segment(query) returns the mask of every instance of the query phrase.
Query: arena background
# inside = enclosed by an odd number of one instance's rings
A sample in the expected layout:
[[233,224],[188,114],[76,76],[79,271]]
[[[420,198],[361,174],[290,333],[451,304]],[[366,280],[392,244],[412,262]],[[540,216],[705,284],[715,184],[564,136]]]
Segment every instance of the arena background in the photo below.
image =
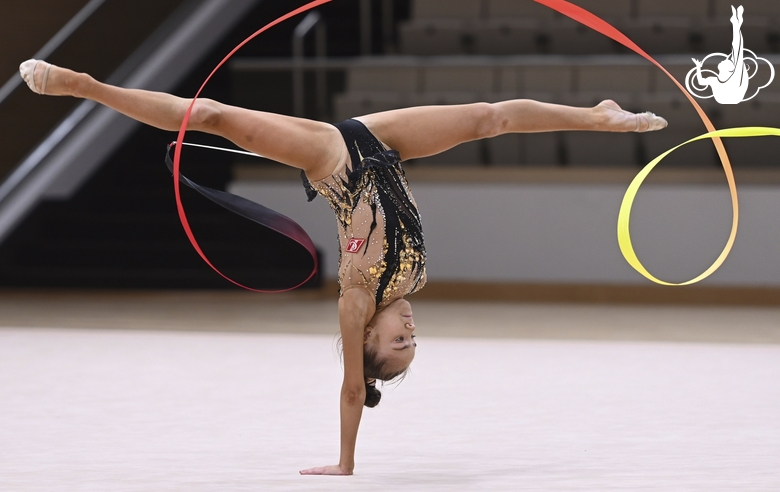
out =
[[[658,69],[599,34],[577,26],[534,2],[497,1],[421,2],[415,10],[408,1],[334,2],[316,10],[321,19],[302,37],[299,57],[292,57],[296,19],[271,30],[244,48],[207,88],[205,96],[248,107],[335,121],[365,113],[417,104],[455,103],[523,97],[587,106],[607,96],[630,109],[653,111],[670,119],[670,128],[656,134],[626,135],[571,133],[508,136],[463,145],[437,157],[405,164],[421,205],[430,251],[428,295],[480,295],[484,290],[514,292],[513,296],[567,300],[609,297],[689,302],[706,300],[775,303],[780,273],[774,245],[778,202],[775,138],[728,140],[742,204],[739,240],[724,267],[700,286],[678,290],[655,289],[622,260],[615,238],[616,215],[625,188],[639,168],[660,152],[705,130],[693,109]],[[80,152],[39,180],[25,201],[14,197],[51,162],[45,159],[4,197],[0,280],[7,287],[126,288],[233,288],[205,267],[180,232],[162,157],[172,134],[124,122],[122,131],[98,125]],[[242,15],[222,12],[220,29],[195,25],[210,36],[209,42],[147,68],[141,62],[175,44],[171,39],[202,2],[124,2],[117,0],[102,5],[48,57],[54,62],[120,81],[148,69],[147,82],[188,97],[227,51],[261,24],[294,6],[284,2],[241,2]],[[704,140],[668,157],[641,191],[631,221],[638,255],[656,276],[675,282],[694,277],[714,260],[728,237],[731,209],[724,175],[710,142]],[[601,1],[582,3],[615,23],[683,80],[692,54],[728,50],[728,2]],[[322,255],[322,275],[314,284],[333,286],[338,250],[323,200],[307,205],[296,174],[271,163],[207,151],[187,151],[184,172],[207,185],[226,188],[280,209],[306,226]],[[303,274],[309,264],[286,244],[233,218],[197,196],[185,195],[185,203],[207,253],[229,274],[257,287],[280,286]],[[0,105],[3,124],[3,174],[7,177],[79,102],[43,99],[17,88]],[[19,61],[44,44],[86,1],[3,7],[5,45],[0,66],[10,79]],[[730,107],[702,100],[716,126],[772,125],[779,99],[774,83],[751,102]],[[774,3],[747,4],[745,44],[774,62],[779,43]],[[190,134],[192,141],[217,144],[215,139]]]
[[[734,166],[741,207],[739,234],[729,260],[711,277],[693,287],[658,287],[637,274],[620,255],[615,230],[623,193],[640,167],[662,152],[706,130],[692,107],[659,69],[615,43],[529,0],[338,0],[272,29],[249,44],[218,73],[202,95],[235,105],[333,122],[366,113],[422,104],[453,104],[527,97],[555,103],[592,105],[607,97],[634,111],[653,111],[670,121],[666,130],[649,134],[558,133],[508,136],[463,145],[436,157],[404,163],[425,227],[429,284],[410,299],[430,350],[415,363],[415,378],[390,391],[380,410],[366,417],[365,474],[352,484],[296,481],[290,470],[325,464],[335,456],[339,365],[334,353],[337,244],[332,213],[321,197],[308,204],[298,173],[271,162],[201,149],[185,149],[182,172],[197,182],[256,200],[295,219],[311,234],[320,254],[321,272],[297,293],[265,296],[241,291],[210,270],[192,249],[179,223],[164,149],[176,134],[140,126],[115,113],[69,98],[44,98],[26,90],[16,68],[33,54],[113,83],[191,96],[223,55],[256,29],[301,4],[285,0],[29,0],[0,4],[0,249],[0,439],[3,443],[0,488],[11,490],[242,489],[419,489],[621,489],[774,490],[780,483],[775,461],[780,436],[777,349],[780,338],[780,173],[776,138],[731,139],[725,142]],[[710,141],[685,147],[663,161],[640,191],[631,221],[635,249],[652,274],[675,283],[697,276],[714,261],[728,238],[732,212],[725,176]],[[697,57],[730,50],[730,2],[722,0],[573,0],[618,27],[682,80]],[[230,277],[257,288],[279,288],[305,278],[311,265],[306,252],[184,190],[184,205],[205,252]],[[780,86],[776,80],[751,101],[732,106],[700,101],[716,127],[779,126]],[[777,66],[780,62],[780,1],[745,0],[744,45]],[[387,419],[402,419],[417,416],[418,430],[386,430]],[[227,142],[190,132],[189,141],[221,146]],[[291,388],[315,386],[308,404]],[[434,387],[449,400],[446,408],[430,394]],[[414,473],[396,473],[393,462]]]

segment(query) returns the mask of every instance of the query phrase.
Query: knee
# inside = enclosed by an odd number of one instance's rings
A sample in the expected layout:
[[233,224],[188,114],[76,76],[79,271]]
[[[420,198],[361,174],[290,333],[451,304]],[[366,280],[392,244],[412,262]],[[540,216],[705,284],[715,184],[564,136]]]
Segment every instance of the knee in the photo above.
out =
[[475,139],[491,138],[505,133],[510,121],[498,105],[489,103],[476,103],[475,108],[477,125],[475,130],[476,134]]
[[215,101],[208,99],[198,99],[195,103],[190,116],[189,128],[194,130],[203,131],[213,131],[219,127],[221,120],[222,113],[220,104]]

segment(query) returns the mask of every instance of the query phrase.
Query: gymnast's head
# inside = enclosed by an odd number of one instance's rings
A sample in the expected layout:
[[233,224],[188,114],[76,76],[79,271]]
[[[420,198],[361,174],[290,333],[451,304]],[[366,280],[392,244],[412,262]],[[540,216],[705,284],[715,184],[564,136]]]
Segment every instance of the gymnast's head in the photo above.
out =
[[718,75],[718,81],[724,82],[730,78],[734,74],[735,68],[735,64],[728,58],[721,61],[718,65],[719,74]]
[[365,330],[364,339],[364,376],[367,380],[365,406],[374,407],[380,402],[381,392],[376,388],[375,381],[380,380],[386,382],[400,381],[407,373],[410,365],[415,355],[416,345],[414,338],[415,325],[412,316],[411,304],[403,299],[398,299],[375,313]]

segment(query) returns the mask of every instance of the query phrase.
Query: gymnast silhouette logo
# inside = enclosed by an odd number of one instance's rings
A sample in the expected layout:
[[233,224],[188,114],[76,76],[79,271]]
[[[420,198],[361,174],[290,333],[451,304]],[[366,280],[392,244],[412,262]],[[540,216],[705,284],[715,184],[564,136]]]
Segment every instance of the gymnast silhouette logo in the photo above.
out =
[[[736,9],[731,6],[733,15],[730,19],[732,26],[732,52],[728,55],[721,53],[712,53],[700,61],[692,59],[696,66],[687,73],[685,81],[686,87],[693,96],[703,99],[714,97],[719,104],[737,104],[751,99],[757,95],[760,90],[768,86],[773,81],[775,73],[773,65],[767,60],[758,56],[752,51],[744,47],[744,41],[741,31],[744,9],[742,5]],[[759,61],[766,63],[771,72],[768,82],[762,86],[758,87],[752,95],[746,97],[750,81],[759,71]],[[702,65],[710,58],[720,59],[718,66],[718,73],[708,69],[702,69]],[[707,90],[708,86],[712,90],[710,95]]]
[[365,242],[365,239],[352,238],[348,242],[346,249],[347,252],[352,253],[357,253]]

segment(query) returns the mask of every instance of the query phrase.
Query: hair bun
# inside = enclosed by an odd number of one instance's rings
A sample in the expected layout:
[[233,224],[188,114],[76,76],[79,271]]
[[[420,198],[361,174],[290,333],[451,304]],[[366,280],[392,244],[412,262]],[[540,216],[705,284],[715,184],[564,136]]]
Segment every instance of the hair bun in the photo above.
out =
[[378,405],[381,399],[381,393],[376,387],[375,382],[371,383],[367,382],[365,383],[366,389],[366,395],[364,405],[367,407],[372,408]]

